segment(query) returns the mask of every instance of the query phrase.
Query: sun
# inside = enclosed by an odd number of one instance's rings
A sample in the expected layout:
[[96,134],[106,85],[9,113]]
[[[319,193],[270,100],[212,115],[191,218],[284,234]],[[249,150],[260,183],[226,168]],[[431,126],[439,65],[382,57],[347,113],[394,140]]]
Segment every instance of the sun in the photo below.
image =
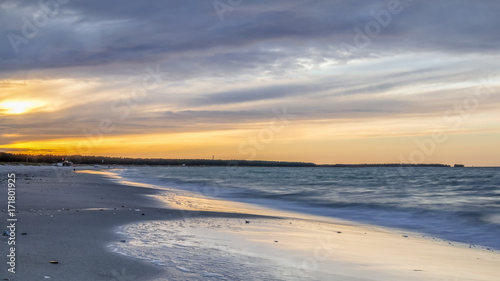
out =
[[22,114],[40,106],[41,106],[40,103],[32,101],[7,101],[0,103],[0,112],[2,112],[6,114]]

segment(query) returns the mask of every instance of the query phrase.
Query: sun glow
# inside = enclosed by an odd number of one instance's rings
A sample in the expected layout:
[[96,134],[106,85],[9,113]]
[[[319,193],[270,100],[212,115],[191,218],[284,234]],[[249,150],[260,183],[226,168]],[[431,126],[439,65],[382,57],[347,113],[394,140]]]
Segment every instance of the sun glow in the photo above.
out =
[[43,105],[39,102],[31,101],[5,101],[1,103],[0,104],[0,112],[7,114],[22,114],[42,106]]

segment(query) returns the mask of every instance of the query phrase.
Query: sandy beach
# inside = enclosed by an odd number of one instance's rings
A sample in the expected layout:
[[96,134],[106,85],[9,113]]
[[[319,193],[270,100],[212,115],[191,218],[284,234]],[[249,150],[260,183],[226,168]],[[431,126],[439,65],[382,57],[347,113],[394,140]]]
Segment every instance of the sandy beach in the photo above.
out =
[[[330,219],[296,218],[292,214],[272,213],[268,210],[250,213],[252,208],[244,208],[245,213],[228,208],[215,200],[193,205],[193,197],[190,206],[212,206],[209,211],[202,209],[180,210],[182,202],[171,202],[170,206],[156,198],[162,195],[157,190],[114,183],[102,175],[85,173],[66,168],[15,166],[0,166],[3,224],[7,225],[7,174],[16,173],[16,274],[7,271],[9,267],[4,261],[1,280],[264,280],[357,280],[499,280],[500,255],[494,251],[440,240],[418,234]],[[159,261],[151,260],[155,255],[177,255],[176,264],[165,260]],[[5,262],[9,253],[8,236],[2,236],[2,254]],[[238,275],[238,271],[244,272],[245,278]],[[130,232],[137,238],[131,238]]]
[[[119,272],[124,268],[138,276],[144,276],[144,280],[160,271],[153,266],[139,263],[133,260],[106,251],[106,243],[118,238],[111,232],[112,227],[141,219],[140,214],[133,209],[154,205],[152,201],[143,196],[146,191],[131,187],[123,187],[104,181],[98,177],[74,173],[72,168],[61,169],[61,182],[51,168],[39,167],[12,167],[0,166],[2,174],[2,202],[7,203],[5,185],[7,173],[16,173],[18,212],[16,251],[17,263],[15,275],[7,271],[6,265],[1,272],[3,280],[112,280],[114,271]],[[3,235],[2,242],[2,253],[8,254],[4,243],[7,239]],[[51,264],[50,261],[57,261],[59,264]],[[107,210],[100,211],[101,207]]]

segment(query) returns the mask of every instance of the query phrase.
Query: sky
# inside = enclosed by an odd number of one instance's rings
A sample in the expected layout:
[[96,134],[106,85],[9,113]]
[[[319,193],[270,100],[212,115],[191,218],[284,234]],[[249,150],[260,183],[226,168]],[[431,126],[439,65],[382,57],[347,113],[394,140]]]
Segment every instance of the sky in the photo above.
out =
[[341,0],[319,1],[202,0],[144,1],[120,0],[5,0],[0,3],[0,152],[69,155],[73,154],[142,157],[299,161],[319,163],[458,163],[475,166],[500,166],[500,31],[500,2],[496,0],[471,1],[459,0],[387,0],[381,1]]

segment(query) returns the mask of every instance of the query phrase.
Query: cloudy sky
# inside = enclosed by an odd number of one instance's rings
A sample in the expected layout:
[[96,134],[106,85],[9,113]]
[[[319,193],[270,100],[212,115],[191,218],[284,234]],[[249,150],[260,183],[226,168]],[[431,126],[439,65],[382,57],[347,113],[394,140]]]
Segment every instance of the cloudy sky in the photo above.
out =
[[377,0],[371,1],[351,0],[305,1],[215,0],[142,1],[122,0],[3,0],[0,6],[0,150],[13,152],[179,158],[255,159],[332,163],[463,163],[469,165],[500,165],[500,31],[500,2],[496,0],[471,1],[459,0]]

